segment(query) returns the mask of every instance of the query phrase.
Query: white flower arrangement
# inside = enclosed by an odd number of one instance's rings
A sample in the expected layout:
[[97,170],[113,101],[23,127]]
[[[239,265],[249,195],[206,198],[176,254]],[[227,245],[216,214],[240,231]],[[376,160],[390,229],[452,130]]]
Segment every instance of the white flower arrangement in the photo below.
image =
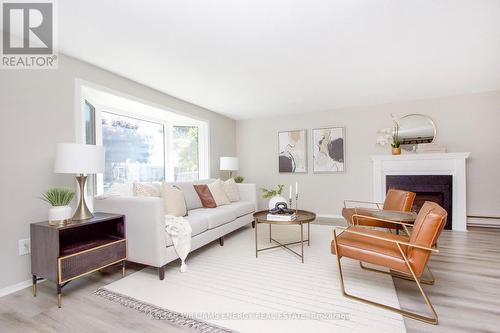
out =
[[399,135],[399,125],[392,115],[391,115],[393,119],[394,124],[393,128],[386,128],[382,129],[377,132],[379,135],[376,140],[376,144],[381,146],[385,146],[389,144],[394,148],[399,148],[400,146]]
[[376,140],[376,144],[382,146],[386,146],[391,143],[393,138],[392,133],[392,129],[390,128],[385,128],[383,129],[382,129],[377,132],[379,135]]

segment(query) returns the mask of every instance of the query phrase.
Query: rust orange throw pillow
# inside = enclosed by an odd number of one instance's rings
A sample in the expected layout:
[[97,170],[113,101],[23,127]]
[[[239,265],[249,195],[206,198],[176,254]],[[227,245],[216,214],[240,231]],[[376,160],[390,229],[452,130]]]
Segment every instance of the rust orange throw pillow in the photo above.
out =
[[215,201],[208,187],[208,185],[193,185],[201,201],[204,208],[216,208],[217,206]]

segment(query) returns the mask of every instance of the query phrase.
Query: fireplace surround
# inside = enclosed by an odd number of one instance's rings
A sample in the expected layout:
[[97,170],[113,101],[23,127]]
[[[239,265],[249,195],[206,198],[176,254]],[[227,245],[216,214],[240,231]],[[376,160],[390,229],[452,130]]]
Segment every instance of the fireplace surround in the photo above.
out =
[[[387,155],[376,155],[372,156],[373,168],[373,200],[377,202],[383,202],[385,198],[387,188],[386,183],[386,177],[394,175],[397,176],[420,175],[424,176],[439,175],[445,175],[452,176],[451,213],[448,220],[453,230],[462,231],[467,231],[466,194],[466,161],[470,154],[467,151],[462,153],[435,153],[423,154],[409,153],[397,156]],[[427,192],[427,195],[432,194],[434,192]]]

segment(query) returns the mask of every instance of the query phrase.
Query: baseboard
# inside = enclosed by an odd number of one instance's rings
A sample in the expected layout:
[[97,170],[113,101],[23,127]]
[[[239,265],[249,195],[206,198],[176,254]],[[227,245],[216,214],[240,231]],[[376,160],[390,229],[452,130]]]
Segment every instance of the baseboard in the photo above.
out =
[[476,227],[487,228],[496,229],[500,229],[500,225],[495,224],[477,223],[467,223],[467,226],[470,227]]
[[1,289],[0,290],[0,297],[2,297],[18,291],[32,286],[32,280],[30,279],[23,281],[13,285],[5,287]]
[[317,214],[315,215],[319,218],[326,218],[343,219],[343,216],[339,214]]

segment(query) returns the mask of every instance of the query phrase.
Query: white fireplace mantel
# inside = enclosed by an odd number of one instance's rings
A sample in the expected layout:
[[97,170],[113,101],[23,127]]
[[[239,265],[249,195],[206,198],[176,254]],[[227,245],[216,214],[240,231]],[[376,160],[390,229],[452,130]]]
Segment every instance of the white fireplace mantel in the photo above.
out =
[[466,198],[466,160],[470,154],[468,151],[463,153],[441,153],[419,154],[411,153],[399,155],[376,155],[372,156],[373,166],[373,199],[377,202],[384,202],[386,191],[386,175],[453,175],[452,201],[453,217],[452,226],[453,230],[467,231]]

